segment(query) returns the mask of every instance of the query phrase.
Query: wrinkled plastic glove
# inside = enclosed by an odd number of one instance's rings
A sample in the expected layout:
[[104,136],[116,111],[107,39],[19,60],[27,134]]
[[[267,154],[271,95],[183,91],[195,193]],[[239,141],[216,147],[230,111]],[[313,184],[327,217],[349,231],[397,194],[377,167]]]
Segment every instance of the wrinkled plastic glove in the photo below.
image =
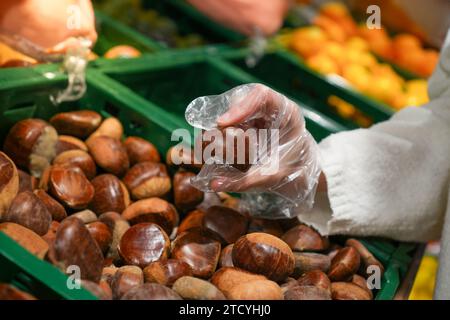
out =
[[[231,127],[230,132],[241,138],[245,131],[238,130],[251,128],[266,132],[267,139],[258,139],[244,148],[252,146],[256,149],[247,169],[243,170],[226,159],[226,155],[218,158],[216,152],[211,159],[206,159],[203,151],[204,164],[200,172],[191,182],[197,188],[206,192],[241,192],[247,210],[254,216],[276,219],[293,217],[312,207],[321,170],[319,165],[317,144],[311,134],[306,130],[304,118],[298,105],[281,94],[261,84],[249,84],[237,87],[221,95],[197,98],[186,109],[186,119],[192,126],[205,131],[196,140],[196,149],[205,151],[201,138],[205,139],[209,133]],[[242,152],[237,144],[237,152]]]
[[24,1],[10,0],[2,0],[0,3],[0,40],[13,48],[30,56],[38,60],[46,60],[46,56],[61,54],[65,53],[69,49],[78,45],[78,39],[82,38],[90,41],[92,46],[98,37],[95,28],[95,21],[93,9],[90,0],[28,0]]

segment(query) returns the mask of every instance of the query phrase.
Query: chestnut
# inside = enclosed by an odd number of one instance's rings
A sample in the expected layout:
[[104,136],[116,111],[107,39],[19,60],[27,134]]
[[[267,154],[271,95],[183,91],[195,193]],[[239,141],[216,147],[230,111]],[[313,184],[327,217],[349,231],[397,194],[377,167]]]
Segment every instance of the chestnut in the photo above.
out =
[[222,267],[233,267],[232,254],[233,247],[234,245],[233,244],[229,244],[229,245],[222,249],[219,261],[219,266]]
[[172,289],[180,295],[183,299],[190,300],[226,300],[225,296],[219,289],[209,282],[205,280],[200,279],[189,276],[184,276],[180,278],[173,284]]
[[346,244],[345,242],[346,246],[348,246],[353,247],[359,254],[361,258],[362,266],[362,274],[368,276],[367,269],[370,266],[376,266],[380,269],[381,273],[381,277],[383,275],[384,271],[384,267],[382,263],[377,259],[375,257],[361,242],[355,239],[347,239]]
[[304,253],[294,252],[295,262],[295,266],[293,276],[297,277],[307,272],[315,270],[319,270],[327,273],[330,267],[331,263],[331,259],[327,255],[315,253]]
[[19,179],[19,192],[30,191],[37,189],[39,183],[38,179],[30,175],[24,171],[19,169],[18,171]]
[[237,239],[246,233],[248,226],[248,219],[237,211],[226,207],[218,206],[212,206],[207,210],[205,215],[203,219],[203,227],[208,229],[218,234],[221,239],[226,244],[234,243]]
[[19,193],[13,200],[6,214],[3,215],[2,220],[8,222],[13,222],[21,225],[33,231],[42,236],[46,234],[50,226],[52,220],[52,216],[44,204],[35,194],[30,191],[24,191],[26,192]]
[[50,213],[52,217],[53,220],[57,221],[61,221],[67,217],[67,213],[64,207],[57,201],[53,198],[45,191],[41,189],[36,189],[35,191],[34,189],[34,194],[40,199]]
[[184,153],[183,149],[178,146],[174,146],[169,149],[166,154],[166,162],[168,166],[179,166],[184,168],[188,170],[191,170],[195,172],[199,171],[202,167],[202,163],[195,163],[194,150],[190,150],[190,155]]
[[56,233],[58,228],[59,228],[60,222],[56,221],[52,221],[52,222],[50,225],[50,227],[46,234],[42,236],[42,239],[46,241],[49,246],[51,246],[53,243],[56,237]]
[[48,182],[48,185],[50,193],[65,206],[72,209],[85,209],[93,199],[94,195],[94,188],[88,180],[82,170],[77,167],[53,166],[50,170]]
[[123,179],[123,181],[131,193],[132,198],[138,200],[153,197],[161,197],[167,194],[171,188],[171,180],[169,176],[165,165],[161,163],[147,162],[143,162],[135,165],[127,172]]
[[99,221],[97,221],[86,224],[86,226],[91,235],[97,243],[101,250],[104,255],[108,252],[110,245],[112,241],[112,234],[110,230],[107,225]]
[[130,199],[128,191],[119,179],[115,176],[111,174],[103,174],[98,176],[91,180],[91,184],[93,185],[95,191],[94,196],[90,204],[90,208],[98,215],[107,212],[111,211],[120,213],[128,207],[130,203]]
[[183,218],[177,230],[178,234],[180,234],[187,230],[195,228],[202,227],[203,222],[203,218],[205,214],[205,212],[201,210],[195,210],[190,212],[189,212],[184,219]]
[[110,118],[105,119],[101,124],[89,137],[86,141],[87,145],[92,139],[96,137],[103,136],[109,137],[120,141],[122,137],[124,132],[123,127],[121,123],[118,119],[114,117],[110,117]]
[[240,284],[248,282],[252,282],[258,280],[267,280],[267,278],[262,275],[258,274],[254,274],[244,270],[238,268],[232,267],[223,267],[216,271],[211,278],[211,283],[213,284],[222,292],[228,297],[232,289]]
[[284,299],[287,300],[331,300],[331,293],[329,289],[327,290],[317,286],[301,286],[297,285],[290,288],[284,293]]
[[170,242],[169,238],[163,229],[155,223],[139,223],[129,228],[123,235],[119,242],[118,251],[121,257],[126,264],[140,266],[142,269],[151,263],[160,259],[164,259],[168,257],[170,246]]
[[155,283],[144,283],[143,285],[137,286],[128,291],[122,298],[122,300],[183,300],[176,292],[169,288],[165,286]]
[[356,274],[352,276],[351,283],[352,283],[358,286],[367,291],[367,292],[372,300],[373,298],[373,294],[367,283],[366,279],[363,277],[357,274]]
[[352,283],[346,282],[333,282],[331,285],[332,300],[372,300],[371,295],[367,291],[360,287]]
[[332,260],[328,275],[331,281],[346,281],[357,272],[360,266],[360,256],[358,252],[352,247],[345,247],[340,250]]
[[92,157],[86,152],[82,150],[71,150],[58,154],[53,161],[53,165],[74,166],[79,167],[90,181],[92,179],[96,176],[96,165]]
[[124,143],[131,165],[134,165],[141,162],[160,162],[161,160],[160,156],[155,146],[151,143],[142,138],[133,136],[129,136],[129,137],[125,139]]
[[90,233],[81,220],[70,217],[61,222],[56,234],[55,240],[50,248],[48,257],[50,261],[64,272],[66,272],[68,266],[75,265],[80,268],[80,275],[82,279],[89,280],[98,283],[101,277],[103,265],[103,255],[98,245]]
[[4,154],[5,153],[0,152],[0,209],[0,220],[7,211],[11,204],[11,203],[16,196],[18,192],[19,188],[19,178],[18,171],[16,167],[10,158]]
[[268,280],[252,280],[254,281],[244,282],[232,287],[228,293],[227,298],[231,300],[283,300],[283,295],[282,291],[280,287],[276,282]]
[[105,287],[104,283],[100,282],[100,284],[87,280],[81,280],[81,285],[84,289],[88,291],[94,296],[100,300],[112,300],[112,294],[111,290],[107,284]]
[[113,261],[117,261],[121,258],[118,252],[118,245],[123,235],[130,227],[129,223],[124,219],[123,219],[121,215],[115,212],[106,212],[99,216],[99,220],[107,225],[110,230],[112,234],[112,239],[110,247],[108,252],[107,257],[113,259]]
[[41,259],[43,259],[48,251],[49,247],[46,241],[41,238],[41,237],[31,230],[20,225],[15,223],[9,222],[0,223],[0,232],[4,232],[8,236],[14,240],[25,249],[34,255]]
[[285,233],[281,238],[284,241],[290,246],[292,250],[297,251],[322,251],[326,250],[329,245],[328,239],[324,238],[317,232],[311,228],[305,225],[299,225],[292,228]]
[[319,287],[326,290],[330,291],[331,282],[327,275],[322,271],[320,270],[313,270],[305,273],[297,280],[297,284],[300,286],[312,286]]
[[112,278],[111,283],[111,287],[113,294],[113,299],[121,299],[123,295],[124,295],[130,290],[135,287],[143,284],[144,282],[143,270],[136,266],[124,266],[119,268]]
[[38,300],[34,296],[26,292],[20,290],[13,286],[9,284],[4,283],[0,283],[0,300]]
[[155,282],[164,285],[168,286],[172,286],[175,281],[181,277],[186,276],[192,276],[192,270],[190,266],[185,262],[180,260],[172,259],[168,259],[166,260],[161,260],[153,262],[143,269],[145,280],[147,282]]
[[81,140],[72,136],[60,135],[56,144],[56,155],[58,155],[66,151],[73,150],[77,150],[88,151],[88,149],[85,143]]
[[251,233],[241,237],[235,242],[232,253],[233,263],[234,266],[247,270],[254,273],[261,274],[274,281],[282,281],[294,271],[295,262],[295,258],[289,246],[279,238],[265,233]]
[[88,224],[94,222],[98,220],[96,214],[92,211],[87,209],[75,213],[70,216],[70,218],[76,218],[83,222],[84,224]]
[[283,234],[283,231],[277,220],[270,220],[266,219],[252,218],[249,223],[248,232],[248,233],[259,232],[267,233],[280,238]]
[[178,223],[179,218],[176,210],[172,204],[160,198],[148,198],[150,199],[140,200],[132,204],[122,212],[122,217],[125,219],[132,225],[137,223],[146,222],[152,222],[157,224],[163,228],[165,232],[169,235],[172,233],[173,229]]
[[178,259],[187,263],[192,268],[193,274],[196,277],[208,279],[215,271],[220,256],[221,244],[216,238],[216,236],[209,231],[204,229],[199,228],[197,229],[192,229],[177,236],[172,245],[172,258]]
[[99,167],[105,171],[113,174],[117,176],[121,176],[125,174],[129,167],[129,161],[128,156],[125,149],[119,140],[106,136],[98,136],[89,139],[86,143],[88,147],[90,153]]
[[204,193],[191,185],[190,181],[192,177],[195,177],[195,173],[183,171],[178,171],[174,176],[173,180],[173,184],[174,202],[176,207],[183,212],[186,212],[193,209],[202,202],[204,197]]
[[30,173],[34,176],[39,178],[44,170],[49,166],[56,153],[56,146],[58,135],[55,129],[45,121],[38,119],[26,119],[18,122],[11,128],[4,142],[4,151],[14,162],[18,166],[25,169],[29,169]]
[[100,114],[94,111],[88,110],[78,110],[74,111],[59,113],[57,114],[50,119],[50,123],[52,124],[59,134],[65,135],[69,135],[84,139],[88,137],[92,133],[99,127],[102,121],[102,118]]
[[119,268],[115,266],[113,264],[108,266],[103,267],[102,273],[101,280],[102,281],[106,282],[111,288],[112,279],[113,279],[115,274],[118,270]]

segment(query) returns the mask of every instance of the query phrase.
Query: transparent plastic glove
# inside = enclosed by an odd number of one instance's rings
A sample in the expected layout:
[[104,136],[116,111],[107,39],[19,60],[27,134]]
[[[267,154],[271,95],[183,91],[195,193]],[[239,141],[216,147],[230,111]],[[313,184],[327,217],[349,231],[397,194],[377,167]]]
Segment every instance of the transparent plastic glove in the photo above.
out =
[[63,58],[63,54],[77,42],[77,39],[82,38],[90,41],[91,45],[95,43],[97,36],[95,29],[95,22],[93,9],[90,0],[28,0],[24,1],[10,0],[2,0],[0,3],[0,41],[23,53],[40,61],[54,61]]
[[[196,188],[205,191],[241,192],[247,210],[254,216],[276,219],[292,217],[312,207],[321,170],[319,166],[317,144],[305,127],[305,121],[300,109],[296,104],[284,96],[261,84],[248,84],[236,88],[217,96],[201,97],[193,101],[186,110],[186,119],[192,126],[205,131],[196,140],[196,157],[200,156],[197,150],[203,150],[203,159],[205,163],[200,172],[191,182]],[[251,141],[245,148],[252,146],[256,149],[254,157],[249,160],[250,164],[248,170],[239,169],[224,156],[216,153],[211,158],[207,158],[206,149],[201,148],[201,140],[210,134],[232,126],[231,132],[242,138],[243,132],[235,129],[257,129],[259,139]],[[259,134],[266,132],[267,139],[261,139]],[[237,143],[236,152],[243,152]]]

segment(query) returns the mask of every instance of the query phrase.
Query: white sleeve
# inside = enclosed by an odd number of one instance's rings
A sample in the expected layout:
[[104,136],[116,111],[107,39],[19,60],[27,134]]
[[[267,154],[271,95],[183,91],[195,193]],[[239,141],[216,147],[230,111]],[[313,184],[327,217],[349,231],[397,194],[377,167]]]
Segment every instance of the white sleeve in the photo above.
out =
[[439,238],[446,210],[449,206],[450,164],[450,32],[446,40],[446,45],[441,54],[440,64],[429,83],[430,104],[417,108],[407,108],[397,113],[389,120],[373,126],[369,129],[362,129],[334,134],[320,142],[321,164],[328,184],[328,193],[317,193],[315,206],[311,212],[299,214],[299,219],[315,227],[324,235],[339,234],[348,234],[366,236],[381,236],[404,241],[426,241]]

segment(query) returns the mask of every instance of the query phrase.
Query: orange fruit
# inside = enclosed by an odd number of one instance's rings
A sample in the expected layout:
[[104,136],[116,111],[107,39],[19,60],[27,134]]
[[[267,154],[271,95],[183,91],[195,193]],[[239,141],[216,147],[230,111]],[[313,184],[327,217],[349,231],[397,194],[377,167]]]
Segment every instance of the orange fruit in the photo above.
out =
[[119,45],[111,48],[104,54],[104,57],[108,59],[125,58],[135,58],[140,56],[141,54],[142,53],[135,48],[131,46],[123,45]]
[[302,56],[307,58],[319,52],[322,46],[328,39],[328,38],[324,31],[316,26],[311,26],[298,29],[293,33],[291,40],[291,48],[296,52]]
[[342,72],[342,76],[351,84],[356,88],[364,92],[370,86],[371,80],[371,75],[367,68],[358,64],[348,64],[343,67]]
[[352,104],[348,103],[340,98],[336,96],[329,96],[328,101],[329,105],[333,107],[340,116],[345,119],[349,119],[353,117],[357,111],[357,110]]
[[341,67],[347,62],[346,55],[346,51],[344,46],[343,46],[339,43],[333,41],[329,41],[324,44],[320,53],[328,56],[334,60],[340,68]]
[[423,60],[421,64],[417,66],[417,73],[422,76],[427,77],[431,76],[435,69],[438,63],[439,59],[439,53],[434,50],[424,50],[423,53]]
[[347,36],[346,32],[344,31],[340,25],[327,16],[319,15],[314,19],[313,24],[323,29],[323,31],[327,34],[330,39],[339,42],[343,42],[346,40]]
[[368,51],[370,50],[369,45],[367,41],[361,37],[355,36],[351,37],[346,41],[346,46],[355,50],[362,51]]
[[314,70],[322,74],[338,74],[339,70],[339,68],[336,62],[330,57],[324,54],[320,53],[309,57],[306,61],[307,65]]

